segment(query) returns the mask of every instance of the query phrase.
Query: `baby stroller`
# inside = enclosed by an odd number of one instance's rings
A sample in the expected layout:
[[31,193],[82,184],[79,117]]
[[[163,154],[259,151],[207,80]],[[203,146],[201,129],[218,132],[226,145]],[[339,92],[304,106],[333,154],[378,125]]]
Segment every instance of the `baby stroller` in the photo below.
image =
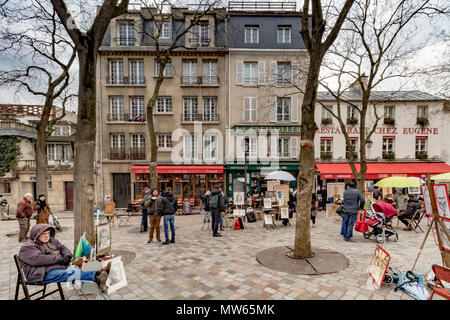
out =
[[392,205],[385,202],[378,202],[372,204],[371,216],[364,222],[368,227],[372,228],[372,231],[367,231],[363,233],[364,239],[369,239],[372,235],[376,236],[376,241],[381,244],[384,243],[385,239],[393,236],[393,239],[396,243],[398,240],[398,233],[394,230],[389,229],[386,227],[387,223],[391,221],[393,217],[397,215],[397,211]]

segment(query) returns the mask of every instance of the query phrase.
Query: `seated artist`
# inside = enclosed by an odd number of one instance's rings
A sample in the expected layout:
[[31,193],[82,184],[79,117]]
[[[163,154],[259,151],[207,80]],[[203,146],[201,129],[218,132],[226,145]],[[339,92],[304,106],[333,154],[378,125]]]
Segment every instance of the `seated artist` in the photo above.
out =
[[27,282],[31,283],[42,284],[57,282],[72,282],[76,280],[89,281],[96,282],[102,292],[106,292],[106,284],[111,266],[111,262],[105,267],[97,271],[85,271],[69,266],[72,256],[68,248],[55,239],[55,229],[51,226],[47,224],[36,224],[31,230],[30,238],[27,241],[21,248],[18,256],[22,266]]

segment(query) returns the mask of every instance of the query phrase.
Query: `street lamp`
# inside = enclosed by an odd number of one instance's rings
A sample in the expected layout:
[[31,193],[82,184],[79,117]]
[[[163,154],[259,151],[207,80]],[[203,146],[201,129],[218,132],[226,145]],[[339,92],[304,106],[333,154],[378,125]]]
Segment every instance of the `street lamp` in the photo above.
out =
[[244,142],[244,209],[246,210],[248,205],[247,192],[247,161],[249,142],[249,138],[247,137],[245,137]]

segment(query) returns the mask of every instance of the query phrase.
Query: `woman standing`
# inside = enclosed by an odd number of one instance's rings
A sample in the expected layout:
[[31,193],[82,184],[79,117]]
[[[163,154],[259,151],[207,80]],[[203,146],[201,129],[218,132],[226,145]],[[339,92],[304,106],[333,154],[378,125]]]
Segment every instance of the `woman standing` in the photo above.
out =
[[34,204],[34,205],[33,209],[37,211],[38,219],[37,224],[49,224],[49,217],[51,213],[51,210],[47,202],[44,194],[40,194],[42,195],[39,195],[38,199]]

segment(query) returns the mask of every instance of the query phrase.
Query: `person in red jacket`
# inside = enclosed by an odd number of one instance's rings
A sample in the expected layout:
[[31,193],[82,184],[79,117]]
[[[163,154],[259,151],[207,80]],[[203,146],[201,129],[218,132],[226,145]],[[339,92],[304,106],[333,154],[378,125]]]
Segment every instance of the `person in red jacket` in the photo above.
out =
[[19,225],[19,242],[23,242],[27,240],[27,234],[29,230],[30,226],[30,219],[33,211],[31,202],[33,199],[33,195],[30,193],[26,193],[23,199],[20,200],[17,205],[16,215]]

